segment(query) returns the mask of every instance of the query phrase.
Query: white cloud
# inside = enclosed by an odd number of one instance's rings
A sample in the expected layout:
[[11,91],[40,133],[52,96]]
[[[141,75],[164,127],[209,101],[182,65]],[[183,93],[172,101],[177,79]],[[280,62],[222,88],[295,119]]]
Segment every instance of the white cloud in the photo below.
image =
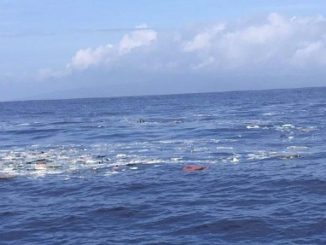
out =
[[82,70],[86,69],[91,66],[97,65],[106,61],[113,48],[113,45],[109,44],[108,44],[104,46],[100,46],[96,48],[90,48],[78,50],[74,56],[73,56],[71,61],[67,66],[67,68],[71,69]]
[[215,26],[206,30],[206,31],[196,34],[194,38],[192,40],[185,42],[184,46],[184,50],[187,52],[190,52],[202,49],[206,49],[210,47],[212,42],[217,36],[218,34],[224,30],[225,30],[225,25],[223,24],[219,24]]
[[292,60],[293,64],[301,67],[313,65],[326,65],[326,47],[325,42],[318,41],[316,42],[312,42],[307,44],[303,47],[296,50],[292,58]]
[[290,71],[298,68],[303,69],[318,66],[326,66],[326,20],[323,16],[309,17],[288,17],[273,13],[265,18],[254,22],[240,22],[218,23],[214,25],[208,25],[197,32],[195,30],[189,38],[189,32],[163,33],[159,35],[155,30],[150,29],[145,25],[139,26],[134,30],[124,35],[118,43],[78,50],[66,67],[66,71],[58,74],[81,72],[93,67],[116,69],[124,67],[145,72],[165,72],[176,71],[180,73],[188,73],[189,71],[218,73],[222,71],[237,71],[246,69],[257,70],[258,74],[265,71],[274,72],[279,68]]
[[75,70],[80,71],[85,70],[91,67],[102,65],[108,65],[113,62],[121,56],[123,56],[138,48],[148,46],[152,44],[157,38],[157,32],[148,28],[146,25],[142,25],[136,27],[134,31],[131,32],[124,35],[119,43],[115,45],[109,44],[93,48],[80,49],[76,53],[72,58],[70,62],[66,66],[67,70],[73,71]]
[[242,42],[248,43],[256,45],[260,45],[268,43],[273,41],[277,41],[277,39],[281,39],[290,35],[291,31],[291,24],[288,20],[277,14],[273,13],[267,17],[268,22],[265,24],[249,26],[235,33],[235,37],[239,39]]
[[[325,44],[326,26],[326,20],[320,16],[313,18],[288,18],[272,12],[262,23],[235,26],[229,25],[228,28],[223,28],[220,32],[216,32],[216,29],[212,28],[196,34],[193,40],[184,42],[184,52],[192,52],[197,59],[197,63],[194,67],[200,67],[205,68],[210,67],[215,70],[227,68],[228,69],[234,69],[246,67],[250,68],[253,66],[262,66],[273,63],[275,65],[286,66],[290,69],[297,64],[293,59],[300,59],[301,65],[304,60],[309,58],[307,54],[303,55],[301,49],[302,43],[308,42],[314,45],[304,52],[309,52],[309,57],[311,52],[317,52],[314,50],[323,48]],[[310,57],[310,62],[320,63],[325,58],[314,55],[314,60]],[[317,41],[318,47],[315,46]]]
[[122,39],[119,44],[119,50],[121,54],[124,54],[129,52],[133,49],[144,46],[148,46],[149,45],[157,39],[157,32],[156,32],[152,30],[148,29],[147,25],[143,25],[136,27],[136,30],[131,32],[131,33],[124,35]]

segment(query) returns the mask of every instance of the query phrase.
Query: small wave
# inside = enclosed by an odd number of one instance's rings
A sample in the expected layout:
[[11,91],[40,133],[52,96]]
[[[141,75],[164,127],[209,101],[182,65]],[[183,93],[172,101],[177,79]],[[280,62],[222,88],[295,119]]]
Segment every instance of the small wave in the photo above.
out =
[[302,154],[298,152],[273,152],[263,151],[259,151],[255,153],[251,153],[247,154],[247,159],[250,160],[260,160],[273,159],[288,160],[292,159],[303,158],[303,154]]
[[309,149],[308,147],[304,146],[288,146],[287,149],[293,151],[305,151]]
[[126,218],[129,218],[136,215],[138,213],[137,211],[124,206],[118,206],[116,207],[102,207],[95,210],[90,213],[92,213],[91,216],[93,216],[93,215],[101,217],[101,218],[106,217]]
[[194,225],[189,227],[180,229],[173,233],[181,235],[205,234],[224,234],[227,232],[230,234],[244,234],[252,236],[262,236],[271,232],[271,227],[265,221],[260,218],[253,218],[247,219],[223,219],[213,222]]
[[307,126],[309,127],[298,127],[298,130],[305,133],[308,133],[318,130],[317,127],[311,126]]
[[51,133],[55,133],[61,131],[61,129],[53,128],[51,129],[34,129],[18,130],[9,130],[4,132],[6,133],[15,134],[17,135],[34,134]]

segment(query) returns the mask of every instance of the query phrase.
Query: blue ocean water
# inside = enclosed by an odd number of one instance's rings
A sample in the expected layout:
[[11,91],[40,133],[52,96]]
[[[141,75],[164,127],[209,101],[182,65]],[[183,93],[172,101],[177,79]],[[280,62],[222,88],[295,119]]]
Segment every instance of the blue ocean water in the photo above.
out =
[[[264,244],[326,244],[326,88],[302,89],[135,97],[17,102],[0,103],[0,244]],[[186,172],[182,169],[189,164],[204,166],[202,171]]]

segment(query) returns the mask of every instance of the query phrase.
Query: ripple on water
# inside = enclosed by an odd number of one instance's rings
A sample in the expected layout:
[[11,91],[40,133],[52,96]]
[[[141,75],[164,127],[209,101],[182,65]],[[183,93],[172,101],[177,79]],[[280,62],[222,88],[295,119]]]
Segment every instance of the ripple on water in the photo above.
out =
[[[87,244],[97,242],[101,244],[261,244],[271,243],[282,244],[324,244],[326,240],[325,231],[326,176],[325,167],[326,152],[325,143],[325,88],[299,90],[241,92],[128,98],[0,103],[0,193],[0,244],[63,244],[76,243]],[[198,166],[206,171],[183,172],[183,167]]]

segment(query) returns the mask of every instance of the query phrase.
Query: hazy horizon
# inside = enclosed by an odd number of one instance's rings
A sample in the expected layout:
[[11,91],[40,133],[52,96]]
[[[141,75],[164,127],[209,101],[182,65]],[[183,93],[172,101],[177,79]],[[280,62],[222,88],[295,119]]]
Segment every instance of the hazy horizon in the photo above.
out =
[[110,96],[106,96],[72,97],[61,97],[57,96],[53,97],[47,95],[44,97],[40,96],[36,96],[36,98],[19,99],[15,100],[16,99],[10,100],[0,100],[0,103],[13,102],[18,102],[41,101],[45,101],[68,100],[72,100],[95,99],[113,99],[117,98],[140,97],[145,97],[168,96],[186,95],[199,94],[209,94],[232,93],[238,93],[255,92],[274,91],[295,90],[318,89],[326,89],[326,86],[318,86],[314,87],[304,87],[282,88],[259,89],[244,90],[246,89],[240,90],[235,90],[213,91],[207,91],[189,92],[173,93],[155,94],[123,95]]

